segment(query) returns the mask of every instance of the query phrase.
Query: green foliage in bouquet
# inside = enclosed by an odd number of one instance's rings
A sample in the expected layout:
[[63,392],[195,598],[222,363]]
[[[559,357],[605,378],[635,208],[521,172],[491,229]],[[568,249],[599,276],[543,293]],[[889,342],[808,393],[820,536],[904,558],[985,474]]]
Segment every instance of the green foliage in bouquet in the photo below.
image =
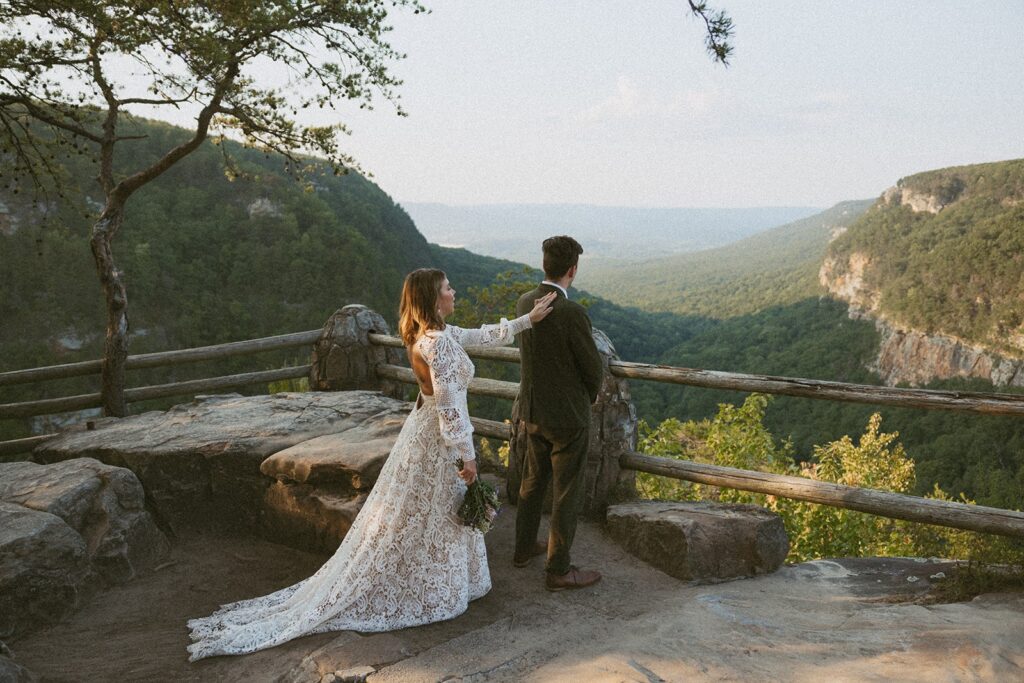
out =
[[[490,484],[477,477],[472,484],[468,485],[464,500],[458,511],[458,515],[464,525],[485,533],[491,529],[500,509],[499,499],[497,490]],[[459,470],[465,465],[461,459],[456,463]]]

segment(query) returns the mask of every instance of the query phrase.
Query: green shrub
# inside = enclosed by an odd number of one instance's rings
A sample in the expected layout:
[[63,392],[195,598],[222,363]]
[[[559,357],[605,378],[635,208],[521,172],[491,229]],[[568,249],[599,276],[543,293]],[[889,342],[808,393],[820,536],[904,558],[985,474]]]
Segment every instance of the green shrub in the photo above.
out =
[[[992,585],[992,575],[1019,578],[1024,571],[1024,542],[1003,537],[898,520],[835,507],[745,491],[715,487],[640,473],[637,488],[642,497],[659,500],[706,500],[758,504],[781,515],[791,543],[788,561],[797,562],[826,557],[903,556],[934,556],[967,561],[972,585]],[[915,485],[914,463],[897,441],[898,434],[881,432],[881,415],[874,413],[856,443],[848,436],[815,448],[812,461],[798,466],[793,460],[791,443],[778,441],[762,424],[769,397],[752,393],[740,407],[722,403],[714,419],[686,422],[670,418],[654,429],[641,420],[638,450],[647,454],[750,470],[798,476],[850,486],[909,494]],[[951,497],[936,485],[929,497],[951,501]],[[961,494],[959,502],[974,503]]]

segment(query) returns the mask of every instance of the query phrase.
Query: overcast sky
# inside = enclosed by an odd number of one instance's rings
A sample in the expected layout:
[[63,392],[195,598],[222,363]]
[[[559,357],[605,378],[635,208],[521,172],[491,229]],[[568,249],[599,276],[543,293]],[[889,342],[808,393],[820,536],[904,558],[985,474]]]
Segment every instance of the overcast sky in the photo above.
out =
[[436,0],[429,15],[395,14],[391,42],[409,56],[394,69],[406,81],[400,90],[408,118],[397,117],[385,102],[372,112],[338,111],[354,131],[345,146],[384,189],[400,202],[485,203],[573,203],[649,207],[829,206],[841,200],[876,196],[902,176],[939,167],[1024,157],[1024,1],[1012,0],[967,3],[938,0],[907,2],[767,2],[752,0],[712,0],[731,14],[736,24],[735,52],[729,69],[713,63],[703,49],[702,25],[685,10],[686,0],[647,0],[631,3],[596,0]]

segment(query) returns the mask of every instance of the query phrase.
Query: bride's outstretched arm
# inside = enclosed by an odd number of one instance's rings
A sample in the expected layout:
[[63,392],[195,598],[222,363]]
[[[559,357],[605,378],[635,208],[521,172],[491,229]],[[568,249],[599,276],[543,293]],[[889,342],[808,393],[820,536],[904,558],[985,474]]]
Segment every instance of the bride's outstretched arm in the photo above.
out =
[[486,324],[477,329],[468,329],[450,325],[446,326],[453,339],[462,346],[499,346],[509,344],[518,333],[532,326],[529,315],[524,315],[511,321],[503,317],[498,324]]
[[466,329],[455,326],[448,326],[449,332],[454,340],[464,347],[471,346],[504,345],[510,343],[517,334],[539,322],[551,312],[551,304],[555,298],[555,294],[551,293],[536,300],[534,308],[530,312],[511,321],[503,317],[498,324],[486,324],[477,329]]

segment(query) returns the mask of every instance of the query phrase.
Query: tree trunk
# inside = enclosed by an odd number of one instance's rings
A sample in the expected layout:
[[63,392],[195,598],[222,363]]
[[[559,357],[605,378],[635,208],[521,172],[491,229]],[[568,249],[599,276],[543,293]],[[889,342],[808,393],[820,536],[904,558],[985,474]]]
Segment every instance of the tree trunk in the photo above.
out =
[[123,221],[123,202],[118,203],[112,199],[108,199],[108,203],[92,230],[90,244],[105,297],[107,316],[106,334],[101,375],[101,390],[104,415],[122,417],[128,413],[125,399],[125,372],[128,353],[128,338],[129,322],[127,312],[127,298],[123,272],[115,265],[111,244]]

